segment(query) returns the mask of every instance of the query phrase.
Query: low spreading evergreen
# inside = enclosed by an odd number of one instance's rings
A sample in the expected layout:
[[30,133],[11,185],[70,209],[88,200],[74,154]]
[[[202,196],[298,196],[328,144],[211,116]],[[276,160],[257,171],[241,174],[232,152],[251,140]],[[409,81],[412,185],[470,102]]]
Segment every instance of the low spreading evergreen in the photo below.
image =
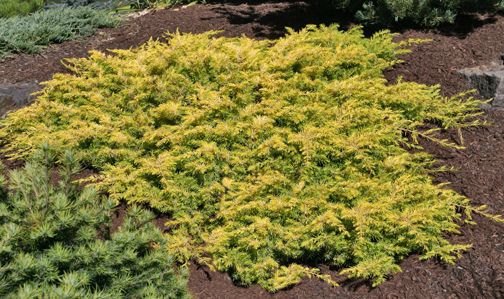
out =
[[75,8],[57,8],[46,10],[42,10],[26,16],[17,16],[9,18],[0,19],[0,58],[17,53],[37,53],[46,46],[50,44],[63,42],[69,40],[75,39],[79,37],[92,35],[99,28],[115,26],[118,22],[118,18],[103,10],[94,9],[89,7],[77,7]]
[[[230,274],[236,283],[246,285],[258,283],[272,292],[296,283],[306,276],[315,276],[335,283],[317,270],[303,265],[328,264],[341,268],[341,273],[352,278],[369,278],[375,286],[400,269],[398,262],[414,252],[425,258],[436,257],[452,263],[468,245],[449,243],[445,236],[458,231],[461,218],[470,221],[472,208],[467,198],[441,185],[435,185],[429,175],[434,160],[415,143],[419,135],[445,146],[456,146],[435,136],[438,130],[476,125],[479,101],[459,97],[449,98],[440,95],[439,87],[400,81],[388,85],[382,72],[398,62],[397,57],[408,43],[394,43],[392,34],[383,31],[365,39],[359,27],[343,33],[335,26],[310,27],[275,41],[257,41],[246,38],[214,38],[212,32],[198,35],[171,34],[168,43],[151,41],[135,50],[115,50],[113,55],[93,51],[89,58],[66,61],[73,74],[59,74],[49,81],[33,105],[12,113],[1,123],[0,136],[5,142],[5,151],[15,158],[23,158],[47,140],[57,150],[72,149],[88,165],[101,170],[103,178],[96,184],[106,190],[112,199],[144,204],[170,215],[170,252],[181,261],[193,259]],[[457,210],[466,210],[464,218]]]
[[51,184],[51,179],[55,174],[49,166],[54,159],[49,150],[45,149],[37,154],[33,161],[27,162],[24,168],[10,172],[7,190],[5,179],[1,179],[2,187],[0,197],[0,297],[5,298],[187,298],[186,279],[174,273],[171,257],[163,249],[166,245],[166,240],[152,222],[152,215],[144,210],[133,207],[128,211],[123,224],[116,233],[110,234],[112,206],[110,201],[100,198],[93,188],[87,187],[79,192],[71,182],[72,175],[79,169],[72,155],[67,154],[63,159],[59,174],[60,179],[56,185]]

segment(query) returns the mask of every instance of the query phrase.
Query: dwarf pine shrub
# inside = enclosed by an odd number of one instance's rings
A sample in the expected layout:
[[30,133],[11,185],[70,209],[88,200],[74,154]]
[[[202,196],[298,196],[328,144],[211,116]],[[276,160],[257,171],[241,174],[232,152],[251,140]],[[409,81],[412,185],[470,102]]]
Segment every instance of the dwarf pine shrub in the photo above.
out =
[[425,27],[434,27],[448,23],[453,23],[458,14],[480,12],[480,13],[501,11],[504,7],[504,2],[500,0],[445,0],[441,1],[437,0],[351,0],[316,0],[325,4],[329,4],[333,7],[344,12],[354,14],[359,21],[369,24],[373,24],[383,26],[388,26],[399,23]]
[[110,200],[101,199],[93,188],[87,187],[79,192],[71,182],[72,174],[78,170],[78,165],[72,155],[67,154],[62,161],[59,183],[51,184],[51,170],[49,166],[54,157],[47,149],[37,153],[37,157],[32,161],[27,162],[24,168],[10,172],[8,187],[3,177],[0,198],[0,297],[5,298],[187,298],[186,280],[175,273],[172,267],[172,259],[163,249],[166,245],[166,240],[151,222],[152,215],[144,210],[131,207],[122,226],[114,234],[110,234],[112,207]]
[[414,142],[420,135],[446,146],[455,145],[436,137],[436,130],[477,125],[479,100],[441,97],[439,87],[401,81],[388,85],[382,72],[398,62],[396,55],[405,52],[406,43],[393,43],[393,35],[385,31],[366,39],[358,27],[344,33],[334,26],[311,26],[275,41],[257,41],[246,38],[213,38],[214,32],[196,35],[172,33],[168,43],[151,41],[135,50],[115,50],[112,55],[92,51],[89,58],[67,60],[71,74],[56,74],[32,105],[12,113],[1,123],[0,136],[12,158],[23,158],[45,140],[58,150],[71,149],[86,163],[101,170],[103,176],[98,185],[106,190],[112,199],[144,204],[170,215],[170,251],[181,261],[193,259],[229,273],[237,284],[247,285],[257,283],[272,291],[297,283],[305,276],[315,276],[331,281],[316,269],[302,265],[322,263],[340,267],[341,273],[354,278],[370,278],[375,286],[400,269],[398,262],[412,253],[453,262],[468,245],[450,244],[445,238],[446,233],[457,233],[462,216],[455,209],[465,207],[470,221],[469,199],[441,185],[434,184],[429,174],[434,160]]

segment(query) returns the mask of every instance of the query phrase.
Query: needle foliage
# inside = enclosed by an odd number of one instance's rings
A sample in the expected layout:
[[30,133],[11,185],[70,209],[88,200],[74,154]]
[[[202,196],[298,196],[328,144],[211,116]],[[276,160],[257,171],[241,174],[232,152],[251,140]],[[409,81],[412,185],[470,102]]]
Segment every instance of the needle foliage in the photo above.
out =
[[80,191],[71,182],[72,175],[79,170],[78,165],[72,155],[68,154],[63,158],[59,173],[60,179],[57,183],[51,185],[51,165],[55,156],[46,148],[41,151],[21,169],[10,172],[7,186],[4,178],[1,179],[2,186],[0,197],[0,297],[5,298],[188,298],[186,287],[186,279],[175,273],[172,267],[173,260],[163,249],[166,245],[166,240],[159,231],[151,222],[153,216],[146,211],[135,207],[130,208],[121,227],[111,235],[110,228],[113,204],[108,200],[101,198],[93,188],[87,187]]
[[94,9],[90,7],[77,7],[75,8],[57,8],[38,11],[29,15],[0,19],[0,59],[12,54],[23,53],[27,53],[31,54],[40,52],[45,46],[55,43],[59,43],[77,38],[94,34],[98,28],[113,27],[118,24],[119,18],[104,10]]
[[0,18],[6,18],[21,15],[26,15],[30,13],[34,12],[44,7],[44,0],[0,0]]
[[275,41],[257,41],[246,38],[213,38],[214,32],[196,35],[171,34],[168,43],[151,41],[135,50],[115,50],[112,56],[93,51],[89,58],[67,61],[72,74],[59,74],[49,81],[34,104],[11,114],[2,122],[0,134],[13,158],[22,158],[47,139],[57,150],[73,149],[85,163],[102,170],[102,180],[97,184],[106,190],[112,199],[144,204],[171,215],[170,250],[181,262],[192,258],[230,274],[236,283],[246,285],[258,283],[272,292],[296,283],[306,276],[315,276],[333,282],[310,265],[322,263],[340,267],[341,273],[353,278],[369,278],[375,286],[400,269],[398,262],[412,253],[453,262],[468,245],[449,244],[444,234],[457,232],[462,215],[456,212],[457,207],[465,207],[470,221],[469,199],[434,183],[429,175],[433,160],[414,142],[420,135],[444,146],[456,146],[435,136],[436,130],[477,125],[478,101],[459,97],[449,98],[440,95],[439,87],[400,81],[388,85],[382,72],[398,62],[396,57],[408,43],[394,43],[392,34],[385,31],[365,39],[359,27],[344,33],[334,26],[311,26]]
[[495,13],[504,9],[504,2],[500,0],[445,0],[441,1],[437,0],[318,0],[315,2],[320,2],[324,4],[328,4],[342,12],[349,14],[354,14],[358,20],[368,25],[388,26],[401,24],[404,25],[411,25],[423,27],[435,27],[449,23],[454,23],[458,15],[480,13]]

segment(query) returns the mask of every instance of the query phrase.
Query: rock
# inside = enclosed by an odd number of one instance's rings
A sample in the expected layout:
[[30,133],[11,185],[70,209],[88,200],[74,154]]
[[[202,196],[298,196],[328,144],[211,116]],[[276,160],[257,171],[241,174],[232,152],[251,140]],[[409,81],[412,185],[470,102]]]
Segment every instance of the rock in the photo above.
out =
[[0,84],[0,117],[5,117],[6,113],[10,111],[18,109],[29,104],[33,99],[32,93],[40,90],[40,86],[35,83],[19,83],[17,84]]
[[493,64],[488,66],[481,66],[473,68],[464,69],[459,71],[469,82],[472,88],[476,89],[483,98],[493,99],[490,104],[493,108],[504,108],[504,65]]

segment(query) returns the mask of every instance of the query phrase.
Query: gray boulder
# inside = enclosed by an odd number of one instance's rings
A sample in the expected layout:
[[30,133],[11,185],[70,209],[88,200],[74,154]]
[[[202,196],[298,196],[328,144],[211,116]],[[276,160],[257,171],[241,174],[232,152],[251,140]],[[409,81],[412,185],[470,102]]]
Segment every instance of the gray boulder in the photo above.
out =
[[482,97],[490,99],[494,99],[490,103],[492,107],[499,108],[504,108],[504,54],[499,58],[501,59],[500,63],[495,63],[485,66],[479,66],[477,67],[464,69],[459,71],[469,82],[471,87],[477,90]]
[[33,93],[40,90],[40,86],[36,83],[19,83],[17,84],[0,84],[0,117],[5,117],[6,113],[10,111],[18,109],[29,104],[33,99]]

